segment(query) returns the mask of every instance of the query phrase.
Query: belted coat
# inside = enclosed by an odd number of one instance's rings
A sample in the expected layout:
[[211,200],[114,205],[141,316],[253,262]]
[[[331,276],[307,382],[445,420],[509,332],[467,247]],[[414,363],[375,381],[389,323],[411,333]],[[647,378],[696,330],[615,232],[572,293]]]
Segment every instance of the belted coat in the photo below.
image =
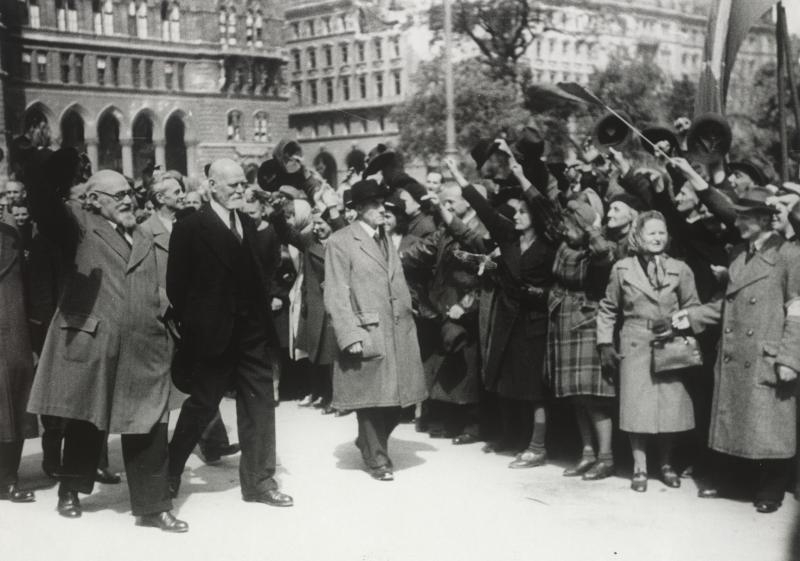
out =
[[[378,244],[367,232],[359,220],[331,235],[326,245],[324,303],[332,323],[338,348],[334,363],[333,386],[333,406],[340,409],[353,409],[392,406],[407,406],[424,400],[427,396],[409,290],[405,280],[399,257],[392,243],[388,243],[388,261],[384,256]],[[354,357],[342,351],[357,341],[362,343],[364,350],[362,357]]]
[[796,452],[796,411],[795,384],[779,384],[774,365],[781,364],[800,372],[800,247],[773,234],[748,262],[743,245],[734,251],[729,269],[729,281],[723,299],[690,310],[690,319],[695,330],[700,331],[707,325],[721,321],[722,331],[716,365],[709,444],[712,449],[735,456],[753,459],[791,458]]
[[168,334],[160,319],[164,304],[160,298],[157,261],[154,240],[138,226],[133,229],[131,247],[106,218],[83,209],[75,203],[63,203],[54,196],[34,189],[30,193],[32,210],[39,226],[52,240],[59,240],[72,265],[46,338],[34,381],[28,408],[30,412],[88,421],[101,430],[112,433],[148,433],[157,422],[166,422],[169,391],[170,342]]

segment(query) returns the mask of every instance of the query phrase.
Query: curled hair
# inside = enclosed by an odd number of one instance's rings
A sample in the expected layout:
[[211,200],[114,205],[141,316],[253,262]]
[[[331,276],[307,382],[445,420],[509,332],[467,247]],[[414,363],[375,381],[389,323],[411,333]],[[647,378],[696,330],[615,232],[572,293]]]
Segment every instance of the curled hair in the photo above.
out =
[[[643,226],[650,220],[660,220],[666,227],[667,223],[662,213],[654,210],[650,210],[638,214],[632,224],[628,236],[628,250],[630,254],[637,255],[641,255],[646,253],[645,248],[645,243],[642,234]],[[667,233],[667,243],[665,248],[669,246],[669,233]]]

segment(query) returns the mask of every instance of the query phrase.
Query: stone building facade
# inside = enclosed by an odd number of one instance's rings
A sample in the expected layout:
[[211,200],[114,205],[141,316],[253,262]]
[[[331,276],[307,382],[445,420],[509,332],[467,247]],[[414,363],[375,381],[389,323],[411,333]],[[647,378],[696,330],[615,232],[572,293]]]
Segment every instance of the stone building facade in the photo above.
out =
[[24,132],[26,122],[38,113],[48,120],[54,147],[72,145],[87,153],[95,169],[114,169],[136,179],[149,162],[193,176],[202,174],[203,165],[222,155],[257,164],[269,156],[275,143],[289,133],[284,68],[288,60],[284,46],[283,4],[278,0],[227,1],[207,0],[178,1],[138,0],[10,0],[2,3],[2,54],[4,82],[6,141]]

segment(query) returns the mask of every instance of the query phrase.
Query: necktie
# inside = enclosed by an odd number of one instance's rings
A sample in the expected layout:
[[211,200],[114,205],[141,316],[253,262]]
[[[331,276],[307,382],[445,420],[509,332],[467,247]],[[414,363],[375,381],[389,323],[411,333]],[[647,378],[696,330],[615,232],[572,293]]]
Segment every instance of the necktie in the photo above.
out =
[[382,229],[378,229],[374,234],[374,238],[385,260],[388,262],[389,258],[388,245],[387,247],[386,238],[383,234]]
[[656,290],[660,290],[664,285],[665,274],[661,260],[658,256],[653,256],[648,260],[647,267],[647,276],[651,284]]
[[117,232],[125,242],[128,247],[132,247],[132,245],[128,238],[126,234],[127,234],[126,231],[123,226],[118,224],[115,228]]
[[756,248],[754,244],[749,244],[748,247],[746,254],[746,263],[749,262],[756,253]]
[[230,210],[229,214],[230,228],[231,231],[236,238],[239,243],[243,242],[242,241],[242,237],[238,230],[236,226],[236,219],[235,210]]

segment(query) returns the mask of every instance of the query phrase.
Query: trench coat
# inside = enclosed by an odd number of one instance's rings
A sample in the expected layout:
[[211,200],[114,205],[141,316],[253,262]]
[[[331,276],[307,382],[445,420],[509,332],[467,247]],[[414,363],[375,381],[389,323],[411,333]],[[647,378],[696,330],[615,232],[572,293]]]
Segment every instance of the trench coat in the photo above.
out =
[[22,244],[19,233],[14,227],[0,222],[0,311],[0,387],[0,442],[10,442],[36,437],[38,429],[35,416],[26,413],[26,407],[34,375],[33,360],[24,301],[24,292],[22,272],[23,257]]
[[743,246],[733,252],[724,299],[690,310],[690,320],[696,332],[721,320],[722,331],[716,365],[709,445],[712,449],[735,456],[753,459],[779,459],[792,457],[796,450],[796,401],[793,385],[778,384],[774,365],[781,364],[800,372],[800,310],[796,309],[800,300],[800,247],[773,234],[748,262]]
[[[332,322],[339,352],[334,362],[333,383],[333,406],[340,409],[398,406],[404,407],[424,400],[427,396],[410,295],[396,249],[388,242],[388,262],[375,240],[370,237],[359,220],[331,235],[326,245],[324,303]],[[342,351],[356,342],[362,342],[365,351],[361,357],[352,357]]]
[[[478,298],[481,283],[475,269],[456,260],[452,252],[461,249],[472,252],[481,252],[484,246],[483,239],[488,233],[475,214],[465,223],[457,218],[447,227],[443,225],[432,235],[419,241],[402,254],[404,271],[433,271],[433,277],[421,294],[424,298],[419,307],[427,312],[427,316],[417,319],[429,325],[430,351],[423,358],[427,384],[432,399],[459,404],[478,403],[480,396],[480,347],[478,323]],[[452,352],[446,348],[445,337],[447,333],[462,332],[466,340],[463,348]],[[466,312],[457,320],[447,320],[447,312],[458,303]]]
[[653,372],[651,343],[654,339],[651,329],[651,321],[670,318],[676,311],[699,305],[693,274],[687,265],[681,261],[664,256],[664,268],[666,275],[666,285],[657,291],[651,284],[636,256],[619,260],[612,269],[605,297],[599,302],[597,320],[597,345],[613,344],[615,329],[621,315],[621,326],[619,339],[620,367],[620,429],[627,432],[640,433],[663,433],[688,431],[695,427],[692,401],[685,384],[684,376],[689,374],[679,371],[674,374],[657,374]]
[[63,203],[54,196],[31,188],[31,207],[39,227],[52,239],[60,242],[73,265],[66,277],[59,304],[47,334],[32,390],[28,410],[34,413],[88,421],[101,430],[111,433],[148,434],[155,424],[167,421],[170,381],[169,372],[171,347],[168,333],[160,320],[165,310],[164,301],[160,298],[157,260],[154,239],[137,226],[132,232],[132,247],[125,240],[105,218],[81,208],[76,203]]

